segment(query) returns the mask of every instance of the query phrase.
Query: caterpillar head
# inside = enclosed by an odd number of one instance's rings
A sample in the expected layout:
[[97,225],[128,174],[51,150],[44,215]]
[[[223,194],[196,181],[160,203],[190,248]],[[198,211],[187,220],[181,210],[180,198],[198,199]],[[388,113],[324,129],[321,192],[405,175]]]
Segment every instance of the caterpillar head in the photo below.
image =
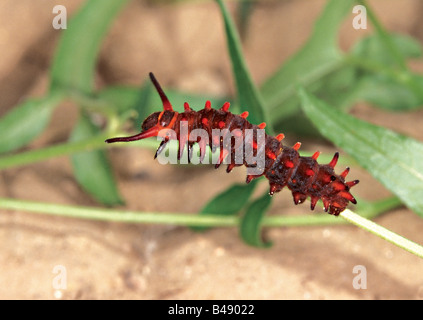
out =
[[142,131],[146,131],[156,126],[161,129],[168,128],[172,127],[174,118],[176,113],[177,112],[167,110],[166,111],[160,112],[156,112],[147,117],[142,124],[141,129],[142,127]]
[[141,126],[142,132],[133,136],[112,138],[106,140],[107,143],[120,142],[127,142],[132,141],[139,140],[151,137],[158,136],[162,129],[171,128],[175,120],[176,120],[177,112],[173,111],[172,106],[160,85],[152,73],[150,73],[150,78],[158,93],[162,101],[163,105],[163,112],[155,112],[146,118]]
[[157,125],[159,121],[159,117],[161,113],[162,112],[154,112],[146,118],[143,122],[141,126],[142,131],[146,131]]

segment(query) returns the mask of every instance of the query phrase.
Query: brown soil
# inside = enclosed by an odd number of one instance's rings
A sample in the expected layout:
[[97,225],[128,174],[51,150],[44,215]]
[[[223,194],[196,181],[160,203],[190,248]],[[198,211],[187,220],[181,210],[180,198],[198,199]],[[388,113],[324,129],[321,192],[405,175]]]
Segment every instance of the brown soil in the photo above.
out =
[[[269,229],[266,234],[275,244],[269,249],[255,249],[242,243],[235,228],[222,228],[199,234],[182,227],[94,222],[2,210],[0,216],[0,298],[7,299],[343,299],[423,299],[422,260],[354,226],[337,226]],[[164,85],[185,90],[207,92],[210,96],[233,93],[233,86],[221,18],[215,3],[203,1],[161,6],[149,5],[142,1],[133,1],[116,20],[102,48],[97,79],[99,86],[112,84],[139,85],[149,71],[154,71]],[[244,170],[239,168],[230,174],[207,167],[163,166],[154,161],[150,150],[116,148],[110,151],[119,185],[128,209],[146,211],[196,213],[217,193],[234,183],[244,181]],[[44,95],[48,82],[48,68],[61,32],[52,28],[52,11],[55,1],[3,0],[0,6],[0,93],[0,117],[25,97]],[[262,1],[252,14],[244,47],[245,54],[255,82],[259,83],[301,46],[308,36],[325,1]],[[0,172],[0,196],[52,203],[93,206],[98,205],[79,188],[74,179],[69,159],[62,157]],[[387,29],[423,38],[421,24],[422,4],[416,0],[371,1]],[[366,106],[357,106],[353,111],[356,116],[410,135],[421,140],[423,136],[422,111],[399,114],[385,112]],[[405,207],[376,218],[376,222],[418,243],[423,243],[423,220]],[[47,131],[30,145],[31,149],[65,141],[77,116],[76,106],[66,102],[57,109]],[[353,166],[351,176],[362,181],[353,191],[361,197],[372,201],[390,194],[367,173]],[[269,214],[302,214],[308,211],[308,205],[295,207],[287,190],[276,196]],[[347,48],[366,32],[353,29],[348,19],[343,27],[340,42],[343,48]],[[355,290],[352,284],[354,276],[353,267],[364,265],[367,271],[367,289]],[[63,265],[67,272],[67,289],[55,291],[53,267]],[[83,1],[65,2],[70,15]],[[413,63],[413,69],[423,70],[423,63]],[[317,146],[306,142],[304,149],[313,150]],[[332,147],[318,146],[326,152],[334,152]]]

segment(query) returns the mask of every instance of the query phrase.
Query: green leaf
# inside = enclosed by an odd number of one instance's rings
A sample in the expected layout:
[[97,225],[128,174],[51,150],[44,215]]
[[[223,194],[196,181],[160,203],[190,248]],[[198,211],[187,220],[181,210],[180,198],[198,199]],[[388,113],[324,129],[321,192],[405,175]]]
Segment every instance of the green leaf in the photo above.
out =
[[267,192],[263,196],[255,200],[250,204],[241,220],[240,229],[240,234],[243,240],[248,244],[252,246],[261,247],[269,247],[273,244],[270,242],[266,242],[262,239],[261,226],[263,218],[269,207],[271,203],[271,198]]
[[[422,82],[423,76],[404,71],[400,74],[396,71],[387,72],[390,68],[392,71],[396,63],[391,54],[386,53],[385,45],[378,35],[372,35],[359,41],[341,66],[334,71],[320,78],[319,82],[310,84],[307,89],[317,97],[342,110],[348,110],[354,103],[365,101],[382,108],[396,111],[417,109],[423,105]],[[277,125],[283,128],[283,132],[290,131],[303,136],[314,136],[318,135],[315,129],[301,113],[295,113],[287,118],[278,121]],[[417,58],[422,54],[420,45],[411,37],[394,34],[390,36],[395,44],[406,58]],[[286,111],[295,110],[300,106],[299,98],[295,96],[287,100],[282,108]],[[348,63],[353,55],[355,62],[365,63],[369,68],[363,69],[361,64]]]
[[217,0],[224,20],[228,48],[233,70],[237,91],[238,102],[242,109],[249,112],[249,120],[251,123],[258,124],[262,122],[267,122],[268,124],[267,130],[271,135],[273,132],[265,112],[263,100],[257,88],[253,82],[243,55],[240,40],[234,24],[223,1],[224,0]]
[[247,37],[248,29],[252,15],[252,14],[254,10],[255,2],[250,0],[241,0],[238,5],[236,11],[236,19],[239,31],[240,36],[242,40],[246,38]]
[[24,146],[36,138],[46,127],[50,119],[53,110],[59,103],[62,97],[58,95],[52,95],[39,99],[30,99],[17,106],[0,119],[0,153],[10,152]]
[[[397,82],[391,78],[374,76],[364,76],[351,91],[349,97],[349,102],[352,103],[362,101],[368,102],[375,106],[389,110],[396,111],[404,111],[417,109],[422,107],[423,103],[423,99],[414,93],[414,90],[410,90],[410,87]],[[415,80],[417,82],[417,77],[421,77],[423,79],[420,75],[416,75]]]
[[135,87],[119,86],[109,86],[100,91],[95,95],[101,100],[106,101],[114,107],[114,111],[121,114],[129,110],[134,109],[138,99],[141,91],[140,88]]
[[99,49],[103,39],[111,23],[118,12],[129,0],[88,0],[84,6],[72,19],[69,23],[60,40],[51,71],[51,79],[50,90],[62,89],[87,93],[92,91],[94,83],[94,76],[96,60]]
[[[153,91],[153,87],[149,81],[146,82],[138,92],[136,100],[134,105],[134,109],[138,115],[134,119],[133,124],[134,122],[135,127],[139,127],[148,116],[150,114],[154,112],[152,109],[154,108],[152,101],[154,93]],[[156,105],[157,101],[154,105]]]
[[423,217],[423,144],[409,137],[394,132],[379,126],[374,125],[346,114],[329,106],[324,102],[307,93],[302,87],[298,91],[304,111],[308,117],[318,129],[321,134],[355,158],[360,165],[367,170],[387,188],[400,198],[409,208]]
[[398,67],[402,70],[407,70],[406,60],[404,55],[401,52],[400,48],[397,46],[388,32],[378,19],[372,9],[365,0],[356,0],[367,9],[367,15],[373,26],[377,35],[380,39],[383,46],[386,51],[386,54],[390,55],[396,67]]
[[272,113],[273,117],[279,120],[295,113],[300,108],[297,103],[290,103],[287,108],[285,104],[292,99],[297,100],[295,93],[295,84],[299,83],[304,86],[308,86],[319,81],[323,77],[333,72],[342,66],[343,60],[343,56],[337,45],[337,38],[339,29],[346,15],[351,12],[354,0],[331,0],[327,4],[315,25],[313,33],[303,48],[294,55],[262,85],[261,90],[268,112]]
[[[386,49],[385,41],[378,35],[371,35],[358,42],[353,49],[350,57],[362,68],[358,74],[356,84],[350,88],[348,99],[349,104],[360,101],[366,101],[371,103],[376,106],[395,111],[416,109],[421,107],[423,103],[423,78],[420,74],[415,74],[407,70],[397,71],[397,60],[393,54]],[[417,58],[422,56],[422,50],[420,44],[414,39],[405,35],[391,34],[386,36],[397,49],[398,53],[405,59],[410,58]]]
[[[199,214],[202,215],[206,214],[221,215],[234,215],[239,213],[243,207],[245,207],[251,195],[255,188],[256,184],[259,179],[254,179],[248,184],[236,184],[232,186],[216,196],[203,207]],[[209,228],[203,227],[193,227],[194,230],[199,231],[203,231]]]
[[[352,50],[352,54],[368,59],[373,59],[385,64],[395,65],[395,61],[392,56],[387,50],[382,39],[377,34],[373,34],[364,38],[357,42],[357,43]],[[415,39],[407,35],[397,34],[388,34],[392,42],[398,49],[401,54],[406,58],[420,58],[423,54],[422,49],[420,43]]]
[[[93,196],[98,201],[108,206],[123,204],[123,201],[118,191],[108,160],[104,151],[96,150],[98,151],[87,151],[74,154],[71,158],[75,176],[78,182],[84,190]],[[82,113],[78,122],[71,135],[71,141],[77,141],[84,140],[99,134],[100,130],[93,124],[85,113]]]

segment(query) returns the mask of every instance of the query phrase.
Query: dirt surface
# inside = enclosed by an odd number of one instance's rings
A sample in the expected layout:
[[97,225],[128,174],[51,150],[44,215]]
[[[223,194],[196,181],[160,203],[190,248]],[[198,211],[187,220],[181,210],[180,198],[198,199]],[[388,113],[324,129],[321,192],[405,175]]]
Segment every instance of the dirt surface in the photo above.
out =
[[[354,226],[275,228],[267,230],[266,235],[275,244],[269,249],[256,249],[242,244],[236,228],[222,228],[199,234],[184,227],[127,224],[86,221],[2,210],[0,214],[0,298],[7,299],[423,299],[423,260],[416,257]],[[233,93],[230,63],[227,54],[222,22],[216,4],[212,2],[188,2],[177,5],[157,6],[133,0],[116,20],[102,48],[97,77],[98,87],[112,84],[139,85],[150,70],[154,71],[165,86],[216,95]],[[110,150],[117,179],[128,209],[146,211],[196,213],[216,194],[235,182],[244,182],[244,169],[237,169],[231,174],[204,166],[163,166],[154,161],[150,150],[116,148]],[[48,69],[61,31],[52,29],[52,9],[57,1],[43,0],[2,0],[0,6],[0,116],[27,97],[44,95],[48,85]],[[325,1],[263,1],[254,8],[243,49],[254,79],[258,84],[301,46],[307,38]],[[98,205],[80,189],[73,178],[71,164],[66,156],[30,165],[0,172],[0,196],[52,203],[92,206]],[[371,1],[380,18],[388,29],[422,38],[421,26],[422,4],[418,0]],[[395,114],[360,105],[352,111],[357,116],[423,140],[422,116],[423,111]],[[32,149],[65,141],[77,117],[77,107],[70,103],[65,103],[57,109],[47,131],[26,149]],[[423,243],[423,220],[405,207],[376,218],[376,222],[418,243]],[[351,176],[362,181],[354,190],[359,197],[369,200],[379,199],[390,194],[363,169],[353,166]],[[303,214],[308,212],[308,204],[295,207],[288,190],[276,195],[269,214]],[[346,19],[339,41],[345,49],[369,31],[357,31],[351,27],[351,20]],[[365,266],[367,273],[367,289],[353,289],[354,266]],[[64,266],[67,276],[67,289],[55,289],[56,266]],[[329,146],[317,146],[310,142],[302,145],[306,151],[318,149],[330,153],[336,150]],[[65,2],[70,16],[83,2],[74,0]],[[423,63],[414,63],[413,68],[423,71]],[[302,137],[287,137],[292,142]]]

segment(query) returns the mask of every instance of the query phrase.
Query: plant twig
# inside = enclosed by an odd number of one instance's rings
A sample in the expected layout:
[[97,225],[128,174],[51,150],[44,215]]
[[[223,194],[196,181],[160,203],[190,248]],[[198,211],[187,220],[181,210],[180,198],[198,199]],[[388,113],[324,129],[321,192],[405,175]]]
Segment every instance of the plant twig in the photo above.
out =
[[[238,216],[203,215],[172,213],[143,212],[74,206],[44,203],[3,198],[0,198],[0,208],[5,209],[30,211],[30,212],[60,216],[65,217],[126,223],[161,224],[165,224],[191,226],[226,227],[235,227],[239,225],[240,221]],[[323,216],[302,216],[298,217],[278,216],[264,217],[262,225],[269,227],[325,225],[330,219],[332,223],[345,223],[347,221],[360,227],[422,258],[423,258],[423,247],[393,232],[386,229],[381,226],[347,209],[339,215],[346,220],[338,219],[332,216],[327,215]]]
[[[60,156],[70,155],[78,152],[95,150],[108,148],[111,145],[106,144],[105,140],[116,134],[103,134],[92,138],[74,142],[68,142],[51,146],[44,148],[22,152],[10,155],[7,155],[0,157],[0,170],[34,163]],[[141,146],[148,147],[153,149],[157,147],[157,141],[148,139],[138,143],[134,143],[130,145],[126,144],[115,144],[114,147],[130,147]]]
[[349,222],[358,226],[380,237],[403,249],[408,251],[413,254],[423,258],[423,247],[383,227],[369,220],[362,217],[348,209],[344,211],[339,215]]

